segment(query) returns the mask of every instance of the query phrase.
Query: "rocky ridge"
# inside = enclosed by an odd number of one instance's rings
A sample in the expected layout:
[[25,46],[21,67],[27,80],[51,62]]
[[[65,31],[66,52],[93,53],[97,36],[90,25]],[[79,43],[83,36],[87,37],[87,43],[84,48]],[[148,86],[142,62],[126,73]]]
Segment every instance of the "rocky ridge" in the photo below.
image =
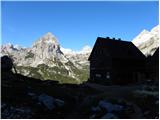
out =
[[[41,79],[63,79],[63,82],[69,82],[69,78],[71,83],[80,83],[84,80],[87,80],[87,74],[89,64],[87,60],[91,50],[90,48],[86,48],[79,52],[66,52],[66,49],[62,48],[58,42],[57,38],[51,33],[49,32],[44,35],[44,36],[40,37],[37,41],[34,42],[31,48],[24,48],[10,44],[4,45],[1,48],[1,54],[4,55],[8,55],[12,57],[16,66],[18,72],[24,75]],[[68,79],[68,81],[66,80],[64,79]]]

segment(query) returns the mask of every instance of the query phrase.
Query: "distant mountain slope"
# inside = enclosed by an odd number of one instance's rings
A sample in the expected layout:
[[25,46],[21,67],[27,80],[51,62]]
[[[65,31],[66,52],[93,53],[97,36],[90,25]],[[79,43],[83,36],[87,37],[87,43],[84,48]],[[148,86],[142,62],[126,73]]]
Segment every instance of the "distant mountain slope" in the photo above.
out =
[[74,65],[79,65],[76,67],[82,67],[90,65],[89,64],[88,58],[92,50],[92,48],[88,46],[84,46],[81,51],[74,51],[70,49],[66,49],[61,47],[61,49],[64,54],[68,59],[74,63],[77,63]]
[[74,51],[70,52],[66,52],[67,49],[61,47],[57,39],[52,33],[48,32],[43,36],[38,39],[38,40],[34,42],[31,48],[23,48],[19,46],[15,46],[11,44],[3,45],[1,49],[1,54],[3,55],[7,55],[11,56],[14,60],[14,62],[19,73],[23,74],[24,75],[41,79],[55,79],[62,80],[59,82],[64,83],[80,83],[88,78],[88,68],[89,64],[87,60],[90,53],[91,49],[86,47],[82,51],[78,52],[74,52]]
[[143,55],[144,53],[147,57],[149,55],[153,55],[156,50],[159,46],[159,25],[158,25],[155,27],[150,31],[144,30],[136,37],[131,41],[142,51]]

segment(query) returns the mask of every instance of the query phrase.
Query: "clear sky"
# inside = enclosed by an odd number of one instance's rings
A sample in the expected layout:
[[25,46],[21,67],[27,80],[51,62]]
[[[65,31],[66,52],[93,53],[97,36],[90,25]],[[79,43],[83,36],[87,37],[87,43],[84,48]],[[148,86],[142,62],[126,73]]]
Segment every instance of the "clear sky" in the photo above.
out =
[[2,44],[9,43],[18,44],[22,46],[29,47],[33,44],[32,43],[47,32],[52,32],[58,39],[60,44],[65,48],[70,48],[74,50],[79,50],[85,45],[94,46],[95,41],[98,36],[105,37],[109,36],[110,37],[120,38],[124,40],[130,41],[140,33],[144,29],[150,30],[151,29],[158,24],[159,13],[158,12],[158,1],[151,1],[141,2],[137,1],[133,2],[100,2],[75,2],[55,2],[32,2],[23,2],[25,1],[17,2],[6,2],[2,1]]

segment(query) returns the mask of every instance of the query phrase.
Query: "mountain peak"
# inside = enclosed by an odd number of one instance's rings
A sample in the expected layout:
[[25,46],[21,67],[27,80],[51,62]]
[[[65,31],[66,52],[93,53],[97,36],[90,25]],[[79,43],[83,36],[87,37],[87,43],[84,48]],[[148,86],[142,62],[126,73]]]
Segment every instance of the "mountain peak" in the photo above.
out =
[[148,34],[149,32],[149,31],[145,29],[139,34]]
[[55,37],[51,32],[47,32],[44,36],[53,37]]
[[135,37],[132,41],[136,46],[138,46],[143,43],[149,40],[150,38],[151,40],[152,35],[153,34],[149,31],[145,29],[141,32],[140,33],[140,34]]
[[158,34],[160,26],[160,25],[158,25],[154,27],[151,31],[153,33]]
[[57,38],[50,32],[46,33],[43,37],[42,35],[42,40],[49,43],[57,43]]
[[34,46],[38,44],[50,44],[59,45],[57,38],[50,32],[48,32],[45,34],[36,41],[33,43],[33,47]]
[[139,48],[142,52],[144,54],[147,56],[148,55],[153,55],[153,54],[155,51],[159,46],[159,25],[156,26],[149,31],[145,30],[142,31],[137,37],[132,40],[132,43]]

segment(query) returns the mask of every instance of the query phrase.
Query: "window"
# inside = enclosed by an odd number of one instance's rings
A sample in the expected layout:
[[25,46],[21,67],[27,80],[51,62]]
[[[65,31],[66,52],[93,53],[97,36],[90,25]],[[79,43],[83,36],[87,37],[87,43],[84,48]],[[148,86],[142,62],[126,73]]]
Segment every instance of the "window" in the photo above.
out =
[[95,76],[100,78],[101,76],[101,74],[95,74]]
[[110,79],[110,72],[107,72],[106,74],[106,78],[109,79]]

